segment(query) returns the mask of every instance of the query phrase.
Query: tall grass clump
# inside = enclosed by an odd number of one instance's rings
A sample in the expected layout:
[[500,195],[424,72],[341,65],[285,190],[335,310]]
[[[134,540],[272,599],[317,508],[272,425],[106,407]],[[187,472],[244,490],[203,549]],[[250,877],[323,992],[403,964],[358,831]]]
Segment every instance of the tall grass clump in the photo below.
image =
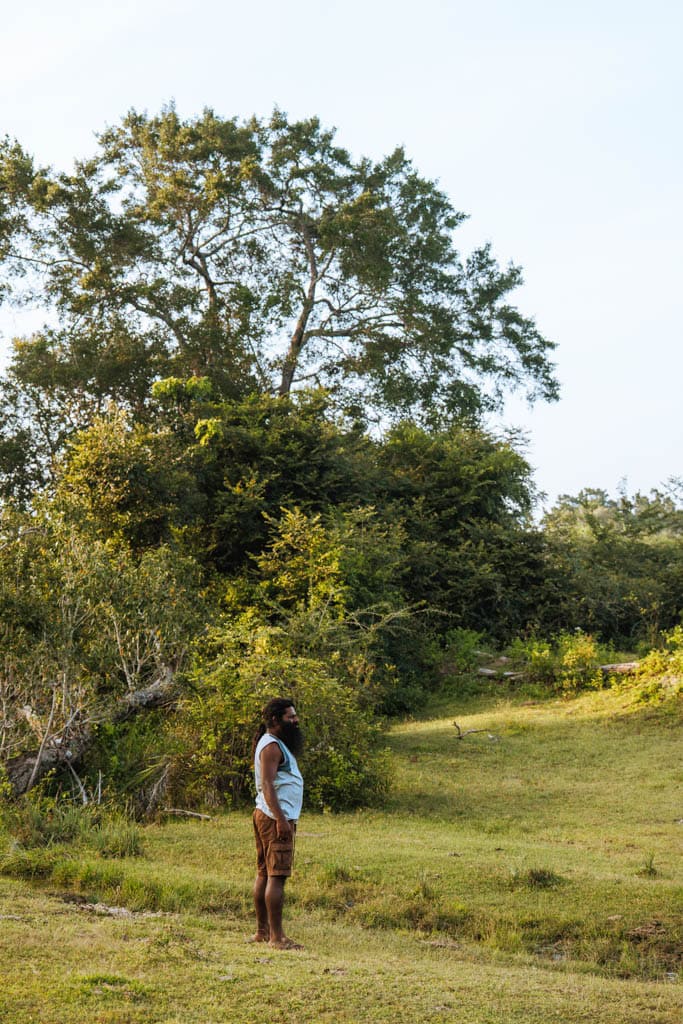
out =
[[123,809],[91,804],[83,805],[65,797],[47,795],[39,788],[15,800],[5,799],[0,808],[0,827],[12,852],[43,850],[64,847],[93,850],[97,855],[106,858],[136,857],[143,853],[141,827]]

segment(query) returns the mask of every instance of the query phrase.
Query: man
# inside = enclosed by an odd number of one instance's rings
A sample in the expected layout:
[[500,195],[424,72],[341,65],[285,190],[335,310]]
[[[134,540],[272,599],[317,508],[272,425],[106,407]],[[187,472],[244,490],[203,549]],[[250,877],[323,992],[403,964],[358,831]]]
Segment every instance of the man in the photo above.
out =
[[257,852],[257,873],[254,888],[254,899],[257,929],[251,941],[264,942],[277,949],[300,949],[304,947],[285,936],[282,924],[285,882],[292,870],[296,825],[301,811],[303,796],[303,781],[296,759],[304,744],[297,714],[292,701],[286,698],[275,698],[266,705],[262,713],[262,723],[254,739],[254,765],[256,789],[256,807],[253,818]]

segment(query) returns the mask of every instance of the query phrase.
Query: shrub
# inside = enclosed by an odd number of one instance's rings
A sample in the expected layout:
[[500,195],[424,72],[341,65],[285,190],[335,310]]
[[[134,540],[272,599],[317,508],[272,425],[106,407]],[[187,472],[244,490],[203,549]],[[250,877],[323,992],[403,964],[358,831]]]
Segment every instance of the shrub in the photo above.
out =
[[602,679],[599,671],[599,667],[603,659],[603,653],[593,637],[580,631],[571,634],[563,633],[557,638],[557,650],[559,661],[559,676],[563,689],[573,690],[589,685],[601,685]]
[[572,633],[562,633],[550,640],[536,638],[516,639],[508,649],[508,653],[528,681],[543,683],[564,690],[576,690],[585,687],[602,685],[602,677],[598,667],[612,655],[610,649],[601,645],[590,635],[578,630]]
[[555,683],[557,676],[557,657],[549,641],[536,638],[523,639],[518,637],[509,646],[508,653],[516,667],[523,673],[526,680],[530,682],[549,683]]
[[478,663],[480,650],[484,641],[484,634],[474,630],[463,628],[457,628],[446,632],[445,641],[446,659],[460,672],[466,673],[474,670]]
[[193,690],[183,704],[177,726],[178,753],[173,758],[169,775],[169,793],[191,804],[239,804],[252,793],[252,739],[259,722],[261,709],[273,695],[291,696],[299,711],[307,744],[300,762],[305,780],[305,804],[310,807],[338,810],[379,802],[388,788],[387,758],[378,747],[380,731],[369,710],[361,706],[356,692],[330,675],[322,660],[290,653],[279,630],[249,618],[234,626],[213,632],[209,653],[198,655],[192,679]]
[[639,667],[639,677],[645,677],[660,676],[666,674],[673,676],[683,676],[683,626],[679,625],[672,630],[662,634],[663,647],[652,650],[643,658]]

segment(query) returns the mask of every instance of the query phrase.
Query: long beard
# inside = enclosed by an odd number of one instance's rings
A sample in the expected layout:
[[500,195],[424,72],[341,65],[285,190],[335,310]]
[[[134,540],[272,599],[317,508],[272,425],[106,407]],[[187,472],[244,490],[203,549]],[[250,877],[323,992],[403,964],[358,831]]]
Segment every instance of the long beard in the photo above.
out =
[[289,750],[297,757],[302,753],[304,744],[304,737],[299,726],[293,723],[289,723],[281,722],[280,737]]

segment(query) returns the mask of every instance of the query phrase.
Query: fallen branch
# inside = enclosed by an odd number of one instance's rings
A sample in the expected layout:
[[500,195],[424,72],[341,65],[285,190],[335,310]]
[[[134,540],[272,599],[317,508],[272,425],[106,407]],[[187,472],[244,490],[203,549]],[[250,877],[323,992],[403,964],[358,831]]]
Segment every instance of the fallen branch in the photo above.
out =
[[488,678],[505,679],[509,680],[523,677],[523,673],[506,670],[502,671],[496,669],[484,667],[477,668],[477,674]]
[[457,739],[462,740],[465,736],[478,733],[487,733],[489,740],[497,742],[499,741],[499,737],[489,732],[485,729],[471,729],[463,731],[457,722],[453,721],[453,725],[457,732]]
[[160,812],[165,814],[183,817],[195,818],[202,820],[213,820],[212,816],[183,809],[171,808],[165,808]]

